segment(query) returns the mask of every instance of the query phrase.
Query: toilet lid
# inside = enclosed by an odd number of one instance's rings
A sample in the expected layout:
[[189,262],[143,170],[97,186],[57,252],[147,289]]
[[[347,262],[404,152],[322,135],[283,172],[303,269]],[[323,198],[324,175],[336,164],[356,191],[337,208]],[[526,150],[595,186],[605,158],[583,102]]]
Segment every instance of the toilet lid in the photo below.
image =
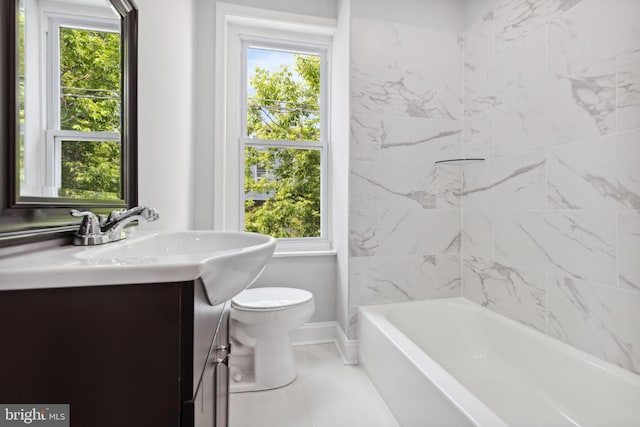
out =
[[312,300],[313,296],[310,292],[301,289],[278,287],[268,287],[264,288],[260,288],[246,289],[232,299],[232,307],[254,310],[261,310],[259,309],[269,310],[285,308],[302,304]]

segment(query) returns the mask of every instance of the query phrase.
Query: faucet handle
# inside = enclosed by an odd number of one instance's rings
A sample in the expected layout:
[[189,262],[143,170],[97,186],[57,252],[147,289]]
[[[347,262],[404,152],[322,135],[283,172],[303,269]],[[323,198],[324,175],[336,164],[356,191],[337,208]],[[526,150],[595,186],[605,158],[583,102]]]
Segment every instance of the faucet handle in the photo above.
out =
[[70,212],[72,216],[77,217],[83,217],[78,233],[80,235],[96,235],[101,233],[101,229],[100,227],[101,223],[97,216],[93,213],[89,211],[80,211],[76,209],[71,209]]

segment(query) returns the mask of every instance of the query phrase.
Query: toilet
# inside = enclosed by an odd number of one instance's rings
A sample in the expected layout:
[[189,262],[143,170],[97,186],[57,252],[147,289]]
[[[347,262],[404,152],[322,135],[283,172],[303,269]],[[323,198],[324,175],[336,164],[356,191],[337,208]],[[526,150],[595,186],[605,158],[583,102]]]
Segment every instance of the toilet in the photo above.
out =
[[315,309],[312,293],[301,289],[278,287],[246,289],[232,299],[230,318],[231,354],[230,359],[230,393],[263,390],[281,387],[294,381],[298,375],[289,333],[309,320]]

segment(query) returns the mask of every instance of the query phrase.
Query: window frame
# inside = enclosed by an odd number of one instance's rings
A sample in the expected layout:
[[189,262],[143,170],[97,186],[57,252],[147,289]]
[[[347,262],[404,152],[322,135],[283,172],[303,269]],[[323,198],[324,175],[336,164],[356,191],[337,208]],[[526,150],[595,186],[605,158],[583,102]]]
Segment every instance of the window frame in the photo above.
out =
[[[320,231],[320,236],[293,238],[278,238],[283,244],[296,245],[317,241],[323,242],[328,240],[327,186],[328,180],[328,109],[327,105],[328,93],[328,46],[311,45],[307,43],[294,43],[287,41],[240,35],[242,56],[242,70],[241,87],[242,91],[240,121],[241,135],[239,139],[240,159],[240,186],[239,190],[241,206],[240,210],[241,216],[239,225],[240,230],[244,230],[244,201],[244,175],[245,159],[244,155],[246,147],[263,148],[287,148],[316,150],[320,152]],[[248,137],[247,123],[248,115],[248,65],[247,52],[252,48],[320,56],[320,136],[319,141],[291,140],[268,140]]]
[[[276,252],[297,253],[317,253],[332,249],[330,197],[330,152],[331,148],[330,133],[330,65],[332,36],[335,30],[335,20],[218,3],[217,7],[216,84],[216,137],[214,149],[214,230],[244,230],[244,148],[246,143],[262,147],[283,145],[301,148],[321,149],[321,236],[302,238],[278,238]],[[321,53],[321,75],[325,82],[321,86],[321,139],[327,142],[323,147],[321,142],[299,142],[267,141],[246,137],[246,91],[246,51],[242,46],[246,41],[254,47],[292,51],[303,53]]]

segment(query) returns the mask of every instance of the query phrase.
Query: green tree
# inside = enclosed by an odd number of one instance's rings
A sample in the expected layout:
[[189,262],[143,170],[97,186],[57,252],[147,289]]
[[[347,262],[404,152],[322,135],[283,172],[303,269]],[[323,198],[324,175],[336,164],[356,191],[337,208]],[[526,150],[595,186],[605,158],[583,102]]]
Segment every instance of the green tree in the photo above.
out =
[[[286,238],[320,236],[321,218],[320,214],[321,164],[319,150],[304,148],[273,148],[245,147],[245,230]],[[319,57],[308,55],[295,55],[295,74],[286,66],[275,72],[257,68],[249,83],[256,93],[248,101],[247,133],[249,137],[267,140],[287,140],[320,141],[320,62]],[[254,167],[263,168],[267,174],[254,178]],[[267,200],[261,201],[255,195],[268,195]]]
[[[95,30],[88,30],[62,27],[60,31],[60,123],[61,129],[85,132],[119,132],[120,124],[120,34]],[[82,198],[120,199],[120,143],[112,141],[65,141],[62,146],[62,185],[60,191],[60,196]]]

